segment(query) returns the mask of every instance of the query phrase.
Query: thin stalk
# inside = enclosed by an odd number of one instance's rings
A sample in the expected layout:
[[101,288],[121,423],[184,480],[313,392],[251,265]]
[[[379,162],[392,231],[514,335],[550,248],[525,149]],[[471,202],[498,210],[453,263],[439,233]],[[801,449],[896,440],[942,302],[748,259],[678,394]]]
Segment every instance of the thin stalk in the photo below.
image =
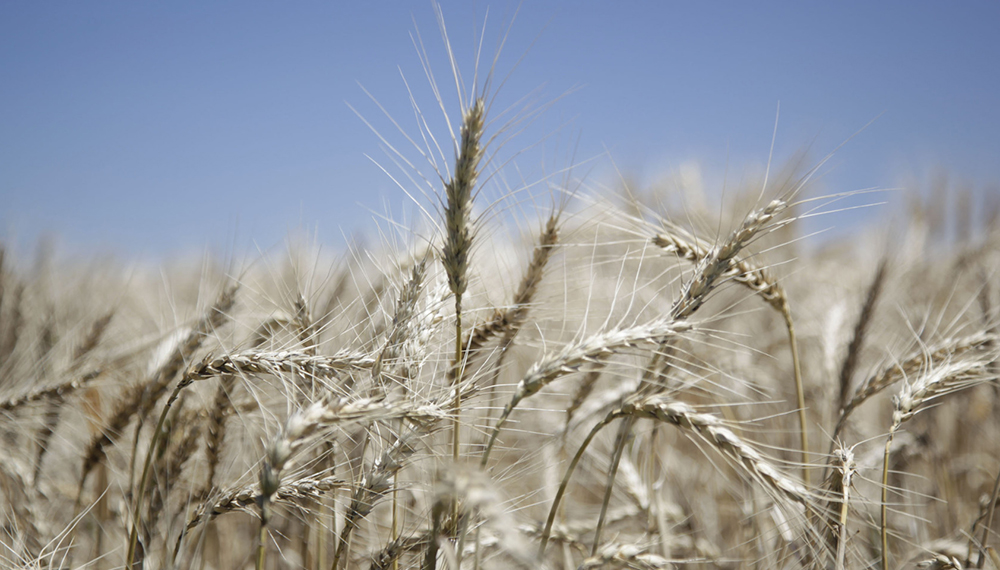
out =
[[810,466],[806,409],[799,354],[795,330],[790,308],[787,302],[783,302],[781,312],[785,320],[793,364],[794,377],[796,392],[800,433],[800,444],[803,482],[808,487],[810,483],[809,464]]
[[266,554],[267,536],[267,522],[263,506],[262,509],[261,522],[260,527],[258,545],[255,561],[255,570],[263,570]]
[[995,511],[995,507],[1000,491],[1000,473],[998,473],[991,496],[985,523],[982,533],[982,537],[980,541],[979,556],[976,565],[977,570],[983,568],[986,556],[985,550],[986,550]]
[[480,564],[481,554],[480,550],[481,548],[480,537],[480,530],[482,525],[477,525],[474,534],[475,546],[473,570],[480,570]]
[[[393,543],[399,539],[398,518],[398,482],[396,481],[397,475],[394,479],[393,483],[392,498],[392,512],[390,541]],[[399,568],[398,556],[392,560],[392,566],[393,570],[398,570]]]
[[888,549],[887,524],[887,506],[888,482],[890,447],[892,443],[896,429],[895,424],[890,431],[885,446],[882,477],[881,500],[881,560],[882,570],[888,570],[888,558],[889,554]]
[[836,570],[844,570],[845,566],[846,548],[847,540],[848,536],[847,531],[847,525],[849,509],[849,490],[845,488],[841,505],[840,522],[839,521],[840,529],[836,558]]
[[582,458],[587,448],[599,431],[605,427],[619,415],[613,412],[607,416],[591,430],[578,449],[566,471],[555,496],[547,518],[546,523],[541,535],[537,559],[542,560],[544,556],[545,551],[559,506],[568,486],[568,484],[579,462]]
[[162,411],[153,434],[153,439],[144,461],[144,465],[135,499],[135,505],[133,515],[132,526],[127,546],[126,569],[132,570],[138,537],[138,531],[141,514],[141,506],[144,496],[146,483],[152,460],[159,442],[162,429],[168,413],[172,406],[177,400],[182,389],[189,384],[182,380],[174,389]]
[[[620,464],[628,438],[635,423],[635,417],[628,416],[622,423],[616,436],[608,478],[605,488],[601,511],[595,531],[594,543],[591,553],[592,557],[597,555],[597,551],[606,517],[607,510]],[[645,370],[637,394],[645,394],[666,390],[665,380],[667,371],[671,368],[671,363],[668,357],[668,351],[672,352],[669,344],[662,343],[659,350],[655,352]],[[654,373],[657,377],[654,383]]]
[[[460,297],[456,297],[456,319],[455,352],[456,371],[453,386],[455,391],[452,424],[452,457],[454,464],[458,463],[460,456],[460,425],[461,403],[461,384],[464,373],[464,360],[462,352],[462,326]],[[453,524],[457,525],[458,515],[458,503],[456,499],[452,508]]]
[[596,556],[599,547],[602,532],[606,519],[607,512],[615,481],[627,440],[635,423],[635,419],[632,415],[622,420],[615,442],[615,448],[610,469],[597,525],[595,529],[593,545],[591,551],[591,557]]

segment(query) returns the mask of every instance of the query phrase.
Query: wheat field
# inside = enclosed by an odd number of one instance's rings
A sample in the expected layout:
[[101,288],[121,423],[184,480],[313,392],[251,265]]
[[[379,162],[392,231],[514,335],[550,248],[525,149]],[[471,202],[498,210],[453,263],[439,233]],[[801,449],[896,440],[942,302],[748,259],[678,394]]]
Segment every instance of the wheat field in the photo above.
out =
[[975,231],[947,232],[950,195],[945,187],[931,200],[909,192],[910,206],[891,232],[871,226],[834,239],[807,236],[806,219],[838,210],[844,195],[818,195],[812,182],[825,164],[774,166],[745,179],[718,204],[710,196],[676,205],[665,188],[594,188],[562,171],[540,183],[530,198],[515,190],[491,202],[482,190],[502,167],[494,153],[518,119],[498,124],[488,79],[461,92],[453,132],[422,139],[441,180],[423,205],[425,220],[392,228],[392,239],[332,255],[315,243],[293,241],[285,250],[246,260],[213,257],[152,268],[105,260],[26,259],[11,247],[0,249],[0,565],[11,568],[392,569],[526,568],[937,569],[1000,567],[995,548],[1000,493],[997,276],[1000,230],[994,215],[955,214]]

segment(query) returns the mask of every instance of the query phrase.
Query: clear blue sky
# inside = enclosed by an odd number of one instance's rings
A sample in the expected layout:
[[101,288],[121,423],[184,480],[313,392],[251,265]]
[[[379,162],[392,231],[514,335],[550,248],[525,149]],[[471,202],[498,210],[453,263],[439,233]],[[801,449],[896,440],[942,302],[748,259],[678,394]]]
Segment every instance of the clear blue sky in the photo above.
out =
[[[342,244],[341,233],[373,228],[370,211],[406,211],[407,198],[364,154],[385,161],[377,138],[347,106],[349,102],[396,144],[403,142],[358,85],[363,84],[414,135],[413,120],[397,65],[424,103],[430,94],[409,35],[417,25],[427,44],[440,83],[451,86],[431,3],[421,2],[3,2],[0,6],[0,232],[28,244],[44,233],[56,233],[64,244],[146,256],[235,241],[271,247],[296,227],[319,228],[320,239],[335,247]],[[882,116],[838,154],[825,184],[828,192],[897,184],[905,173],[921,175],[937,165],[982,187],[1000,182],[1000,4],[993,2],[525,2],[521,7],[499,67],[508,71],[530,45],[530,49],[500,96],[508,103],[539,87],[546,102],[580,85],[581,89],[556,102],[541,123],[513,144],[530,143],[570,119],[572,123],[547,141],[561,144],[561,160],[530,151],[517,159],[525,170],[563,166],[568,148],[578,144],[577,158],[589,158],[609,149],[618,165],[648,174],[697,158],[710,170],[766,160],[777,104],[782,103],[777,148],[786,155],[809,143],[820,157],[876,116]],[[486,54],[517,3],[443,2],[452,44],[467,66],[488,6]]]

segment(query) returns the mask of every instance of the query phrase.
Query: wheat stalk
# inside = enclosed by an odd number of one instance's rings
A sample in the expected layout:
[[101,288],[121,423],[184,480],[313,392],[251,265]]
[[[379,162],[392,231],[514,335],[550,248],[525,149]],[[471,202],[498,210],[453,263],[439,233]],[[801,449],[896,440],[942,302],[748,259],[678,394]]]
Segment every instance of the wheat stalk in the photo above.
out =
[[829,524],[827,528],[827,541],[831,551],[835,553],[835,570],[844,570],[848,535],[847,526],[850,504],[850,494],[857,471],[853,449],[839,444],[833,452],[832,462],[833,472],[829,480],[828,492],[831,504],[839,504],[835,511],[837,515],[833,524]]

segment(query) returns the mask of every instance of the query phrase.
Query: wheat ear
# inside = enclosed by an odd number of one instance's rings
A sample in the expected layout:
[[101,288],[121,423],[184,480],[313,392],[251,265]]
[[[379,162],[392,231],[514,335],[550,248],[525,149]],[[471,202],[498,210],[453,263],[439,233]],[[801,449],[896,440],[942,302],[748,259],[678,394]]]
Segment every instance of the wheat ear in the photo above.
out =
[[82,374],[70,380],[44,388],[33,390],[0,402],[0,411],[13,411],[27,404],[47,400],[63,398],[85,386],[102,375],[103,370],[97,369]]
[[425,255],[412,269],[410,278],[400,292],[396,305],[391,328],[372,368],[372,377],[379,389],[385,391],[383,375],[383,368],[387,362],[395,364],[396,360],[400,357],[404,344],[414,332],[411,325],[418,313],[418,304],[423,293],[428,260]]
[[915,351],[901,361],[885,366],[864,381],[840,412],[840,416],[832,435],[835,440],[842,432],[851,413],[871,397],[902,379],[919,374],[923,371],[937,367],[969,352],[990,348],[996,339],[995,335],[988,333],[976,333],[971,335],[952,339]]
[[844,409],[848,402],[849,390],[852,377],[858,361],[868,327],[873,315],[876,304],[880,296],[886,276],[888,263],[887,259],[883,259],[879,264],[875,274],[867,290],[860,314],[839,373],[839,395],[838,399],[839,409]]
[[494,427],[481,461],[481,465],[485,466],[501,429],[513,411],[521,401],[537,393],[550,383],[563,376],[577,371],[581,365],[591,362],[599,362],[624,349],[644,343],[658,344],[664,341],[692,331],[694,327],[685,321],[662,318],[644,325],[599,333],[566,346],[558,353],[549,356],[533,364],[519,383],[511,400],[505,407]]
[[638,546],[633,545],[609,544],[583,561],[576,570],[596,570],[606,568],[627,568],[633,570],[655,570],[674,567],[674,562],[659,555],[648,553]]
[[886,442],[883,459],[881,498],[881,561],[883,570],[888,570],[888,533],[887,514],[888,480],[890,449],[894,436],[901,426],[919,412],[930,402],[946,395],[990,380],[983,362],[972,360],[964,361],[949,361],[921,374],[912,382],[904,382],[900,391],[893,399],[894,406],[893,419]]
[[503,335],[500,345],[502,351],[511,343],[526,320],[539,286],[543,279],[547,265],[555,252],[559,239],[559,229],[560,211],[554,211],[549,216],[540,233],[531,257],[509,307],[496,312],[493,318],[475,328],[466,344],[466,351],[473,354],[496,336]]
[[814,508],[807,488],[785,475],[770,462],[761,452],[738,436],[714,415],[699,412],[690,405],[675,401],[664,395],[653,395],[625,405],[611,412],[591,430],[568,467],[555,496],[540,540],[539,559],[543,556],[559,505],[573,472],[586,448],[598,431],[616,419],[624,417],[634,417],[638,419],[651,419],[673,425],[697,435],[723,455],[749,479],[761,485],[775,497],[802,505],[808,512]]
[[[231,512],[248,509],[256,505],[261,493],[260,483],[254,483],[250,485],[236,487],[221,492],[213,502],[198,508],[185,525],[185,529],[189,531],[202,523]],[[348,483],[334,476],[309,476],[300,479],[282,482],[278,490],[271,498],[273,503],[307,500],[318,500],[329,492],[346,487]]]
[[332,355],[310,355],[303,352],[286,351],[270,352],[248,351],[206,359],[188,372],[187,383],[230,374],[257,374],[278,375],[282,373],[296,373],[321,378],[337,378],[344,372],[369,370],[374,364],[376,359],[368,354],[344,350]]
[[472,215],[472,204],[483,152],[480,142],[483,132],[485,116],[485,101],[478,97],[465,113],[460,131],[460,139],[457,151],[455,170],[451,179],[445,186],[445,203],[444,214],[446,234],[441,257],[450,288],[455,298],[455,354],[456,370],[453,383],[456,395],[452,433],[453,460],[457,462],[460,455],[460,412],[461,404],[457,387],[462,381],[464,365],[462,339],[462,300],[468,285],[468,271],[473,240]]
[[[718,255],[723,266],[728,266],[720,277],[732,280],[750,289],[780,314],[785,322],[791,354],[800,428],[800,444],[803,467],[803,480],[808,486],[810,478],[809,472],[808,439],[804,392],[798,346],[789,300],[784,288],[765,270],[756,266],[748,260],[736,260],[735,256],[749,240],[786,207],[785,201],[778,200],[768,205],[758,214],[749,216],[741,228],[730,237],[730,249],[722,248],[718,253],[696,238],[678,229],[659,234],[653,238],[653,244],[696,264],[708,264],[710,256]],[[723,253],[729,257],[723,258]]]

